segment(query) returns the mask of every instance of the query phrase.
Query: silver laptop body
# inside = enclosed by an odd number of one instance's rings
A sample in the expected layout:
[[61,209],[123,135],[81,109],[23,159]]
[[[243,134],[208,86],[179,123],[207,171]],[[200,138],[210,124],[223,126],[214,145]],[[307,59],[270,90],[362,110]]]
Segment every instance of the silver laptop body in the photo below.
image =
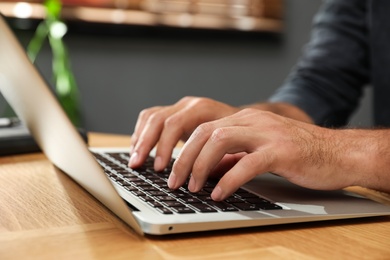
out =
[[[390,207],[375,202],[344,191],[316,191],[302,188],[292,184],[280,177],[270,174],[264,174],[256,178],[243,187],[273,201],[283,209],[267,210],[203,213],[197,212],[189,214],[162,214],[119,185],[109,179],[91,154],[91,150],[102,153],[107,152],[129,152],[125,149],[110,148],[98,149],[88,148],[65,114],[42,77],[30,62],[24,51],[3,17],[0,17],[0,91],[27,127],[43,151],[53,164],[69,176],[140,234],[150,234],[157,235],[234,228],[337,219],[390,215]],[[133,207],[127,205],[125,201]]]

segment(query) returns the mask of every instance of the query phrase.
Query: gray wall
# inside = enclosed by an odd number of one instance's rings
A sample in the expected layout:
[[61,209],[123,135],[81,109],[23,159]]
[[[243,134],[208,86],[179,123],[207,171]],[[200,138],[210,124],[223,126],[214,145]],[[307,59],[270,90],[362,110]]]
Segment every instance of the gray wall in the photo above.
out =
[[[170,104],[187,95],[206,96],[235,105],[251,103],[266,99],[283,80],[300,55],[302,47],[308,39],[313,15],[319,8],[321,0],[287,0],[285,4],[285,29],[280,39],[258,35],[254,36],[233,35],[234,37],[206,35],[200,37],[176,36],[160,34],[158,35],[142,34],[130,31],[124,36],[72,33],[67,36],[66,41],[69,48],[73,67],[82,97],[82,107],[85,125],[87,130],[130,134],[133,128],[139,111],[146,107]],[[50,79],[50,52],[46,47],[40,55],[37,65],[46,78]],[[353,121],[357,124],[369,124],[368,105],[365,101],[365,107]],[[25,44],[31,36],[31,33],[19,32],[19,37]]]

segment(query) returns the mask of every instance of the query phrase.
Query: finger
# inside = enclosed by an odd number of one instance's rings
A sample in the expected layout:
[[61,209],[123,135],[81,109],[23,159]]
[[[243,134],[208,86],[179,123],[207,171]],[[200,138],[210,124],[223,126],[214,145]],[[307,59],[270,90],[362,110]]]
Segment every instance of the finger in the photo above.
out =
[[150,152],[157,143],[160,137],[163,127],[164,122],[167,116],[171,114],[172,107],[166,107],[155,111],[154,113],[150,114],[142,128],[140,132],[139,136],[137,136],[137,140],[130,158],[129,165],[131,167],[139,167],[145,160],[148,156]]
[[245,156],[229,171],[221,178],[217,185],[214,189],[211,195],[212,199],[216,201],[220,201],[226,199],[232,194],[240,187],[258,175],[269,171],[272,169],[272,165],[274,162],[274,157],[272,152],[268,149],[263,149],[249,154]]
[[176,189],[183,185],[183,184],[191,173],[192,167],[196,159],[202,148],[207,141],[213,129],[212,123],[205,123],[197,127],[185,144],[177,157],[173,166],[172,171],[169,177],[168,182],[168,186],[173,189]]
[[154,107],[152,108],[151,108],[141,111],[139,115],[135,126],[134,131],[131,136],[130,149],[130,154],[132,154],[135,146],[141,133],[142,132],[147,121],[150,115],[161,108],[162,107]]
[[[173,166],[172,171],[168,180],[168,186],[173,189],[177,188],[184,184],[191,172],[196,159],[213,132],[216,128],[225,126],[226,125],[234,125],[235,117],[233,116],[229,116],[224,118],[199,125],[192,134],[183,147]],[[198,173],[199,178],[190,177],[189,189],[194,192],[200,189],[203,184],[205,180],[204,170]],[[214,155],[214,154],[210,157],[216,159],[213,161],[219,161],[223,156],[221,153],[219,158]],[[200,184],[196,184],[197,179]],[[201,163],[198,165],[202,165]]]
[[186,107],[171,116],[164,122],[164,126],[157,146],[156,155],[155,165],[154,166],[157,171],[163,170],[168,164],[172,156],[172,153],[174,148],[180,139],[182,139],[198,125],[198,121],[195,116],[190,116],[194,114],[191,107]]
[[241,158],[247,154],[248,153],[243,152],[242,153],[230,154],[225,155],[212,171],[210,172],[209,177],[210,178],[220,178],[234,166]]
[[[132,154],[130,165],[134,167],[140,165],[145,159],[152,148],[160,141],[162,132],[167,124],[166,120],[177,113],[182,114],[180,110],[188,110],[188,108],[194,109],[200,105],[202,105],[204,99],[192,97],[184,97],[175,104],[164,108],[158,107],[145,110],[141,113],[140,119],[136,125],[133,141],[131,144]],[[174,146],[180,138],[180,130],[173,129],[173,133],[178,132],[171,138],[169,133],[165,134],[162,141],[168,140],[168,145],[162,145],[159,147],[166,147],[166,150],[159,150],[155,163],[155,169],[162,170],[167,164],[170,159],[172,152]],[[190,113],[191,117],[196,116],[201,112],[197,111],[197,113]],[[169,128],[173,127],[171,123],[168,127]]]
[[226,154],[234,154],[240,152],[250,152],[254,150],[253,141],[254,136],[253,132],[244,127],[225,127],[221,128],[216,128],[212,133],[197,157],[194,163],[191,178],[189,184],[189,190],[193,192],[198,192],[203,186],[212,171]]

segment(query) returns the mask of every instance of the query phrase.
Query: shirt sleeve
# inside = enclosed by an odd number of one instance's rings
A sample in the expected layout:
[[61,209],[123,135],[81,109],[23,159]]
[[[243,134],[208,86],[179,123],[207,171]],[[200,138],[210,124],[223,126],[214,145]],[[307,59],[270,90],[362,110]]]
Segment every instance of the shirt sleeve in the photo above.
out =
[[363,88],[369,81],[369,66],[367,14],[367,1],[355,0],[342,1],[338,0],[326,0],[314,19],[311,39],[305,47],[302,56],[284,83],[270,98],[270,102],[285,102],[295,105],[303,110],[319,125],[333,127],[345,125],[348,121],[350,116],[359,104]]

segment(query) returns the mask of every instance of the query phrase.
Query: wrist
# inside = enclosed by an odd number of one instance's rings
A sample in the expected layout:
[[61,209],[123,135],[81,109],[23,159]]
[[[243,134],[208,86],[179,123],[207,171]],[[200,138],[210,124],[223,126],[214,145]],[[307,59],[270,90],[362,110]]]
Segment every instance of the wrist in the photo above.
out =
[[341,138],[335,138],[341,141],[346,149],[341,149],[342,153],[340,157],[340,161],[343,165],[342,169],[346,171],[345,174],[350,175],[351,185],[364,187],[379,190],[386,191],[390,190],[388,183],[390,183],[389,167],[390,163],[390,143],[388,139],[390,132],[389,130],[378,130],[346,129],[340,131],[342,135]]
[[242,108],[250,107],[253,108],[268,111],[286,117],[300,121],[313,124],[313,121],[309,115],[301,109],[295,106],[288,103],[280,103],[282,102],[276,103],[265,102],[263,103],[258,103],[243,107]]

